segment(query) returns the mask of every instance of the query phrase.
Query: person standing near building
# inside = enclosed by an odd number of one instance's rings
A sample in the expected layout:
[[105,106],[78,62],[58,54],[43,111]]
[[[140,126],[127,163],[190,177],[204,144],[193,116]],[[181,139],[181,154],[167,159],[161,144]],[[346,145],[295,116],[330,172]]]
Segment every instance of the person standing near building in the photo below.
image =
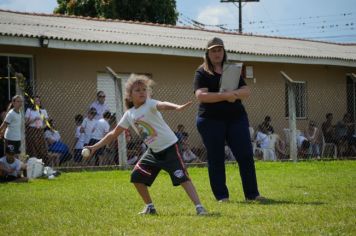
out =
[[92,137],[92,133],[94,132],[94,128],[97,121],[94,117],[96,116],[97,112],[95,108],[90,108],[88,112],[87,111],[87,115],[82,122],[80,132],[84,133],[84,146],[88,145],[90,140]]
[[[109,121],[111,118],[111,114],[109,111],[105,111],[103,115],[103,118],[101,118],[97,121],[96,122],[93,131],[92,136],[89,142],[90,147],[91,146],[95,144],[105,137],[105,135],[109,132],[110,128]],[[102,149],[97,150],[95,155],[94,156],[95,165],[99,165],[108,164],[109,160],[106,160],[109,158],[105,158],[105,147],[100,148]]]
[[75,117],[75,122],[76,126],[75,133],[75,143],[73,155],[74,157],[74,162],[78,163],[81,162],[82,158],[82,157],[81,153],[84,146],[85,140],[85,133],[83,132],[81,132],[82,127],[83,117],[81,114],[77,114]]
[[331,113],[327,113],[326,116],[326,121],[322,123],[322,134],[324,137],[326,143],[333,143],[337,144],[337,141],[335,135],[335,125],[333,125],[333,114]]
[[41,103],[41,99],[39,96],[35,96],[32,103],[31,103],[26,111],[25,115],[26,133],[26,148],[27,154],[31,157],[36,157],[43,160],[46,164],[48,157],[47,148],[44,136],[44,129],[46,125],[45,121],[49,119],[46,109],[44,109]]
[[4,144],[6,148],[8,145],[12,145],[14,148],[14,152],[17,154],[21,153],[20,152],[21,142],[22,132],[21,134],[22,118],[23,117],[20,110],[22,106],[23,102],[23,98],[19,95],[15,95],[12,99],[12,101],[8,111],[3,122],[0,127],[0,138],[4,136],[5,140]]
[[98,120],[102,118],[105,111],[110,111],[109,107],[108,106],[105,102],[106,96],[104,92],[102,91],[98,91],[97,94],[97,100],[93,102],[90,106],[90,110],[91,108],[95,108],[96,112],[97,112],[95,117],[93,117],[97,120]]
[[246,200],[264,200],[265,198],[261,196],[258,190],[253,154],[252,144],[250,137],[248,116],[241,101],[250,96],[250,91],[242,77],[241,78],[237,89],[232,91],[220,92],[220,81],[223,70],[223,65],[226,61],[227,57],[223,41],[219,38],[212,38],[207,44],[204,62],[196,71],[194,81],[194,89],[196,98],[200,102],[197,119],[197,128],[202,138],[204,144],[207,150],[208,168],[210,183],[212,191],[216,199],[220,202],[229,201],[229,192],[226,184],[225,161],[225,142],[229,146],[238,163],[245,197]]

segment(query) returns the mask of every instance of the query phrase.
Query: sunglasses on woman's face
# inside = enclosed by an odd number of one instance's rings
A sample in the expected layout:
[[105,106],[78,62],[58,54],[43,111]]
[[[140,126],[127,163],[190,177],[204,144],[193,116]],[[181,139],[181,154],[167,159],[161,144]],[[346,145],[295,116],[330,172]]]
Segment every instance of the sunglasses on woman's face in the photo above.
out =
[[101,98],[105,98],[107,96],[103,95],[100,95],[97,97]]

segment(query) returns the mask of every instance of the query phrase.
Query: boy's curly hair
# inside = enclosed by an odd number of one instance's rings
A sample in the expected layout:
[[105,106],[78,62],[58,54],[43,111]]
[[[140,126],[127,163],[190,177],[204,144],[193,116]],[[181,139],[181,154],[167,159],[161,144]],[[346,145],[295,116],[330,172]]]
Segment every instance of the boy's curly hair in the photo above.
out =
[[124,97],[125,105],[126,109],[129,109],[133,107],[134,105],[131,98],[132,91],[134,86],[138,85],[142,85],[146,86],[148,92],[148,96],[150,96],[152,92],[152,86],[154,85],[154,81],[145,75],[131,74],[125,85],[125,93]]

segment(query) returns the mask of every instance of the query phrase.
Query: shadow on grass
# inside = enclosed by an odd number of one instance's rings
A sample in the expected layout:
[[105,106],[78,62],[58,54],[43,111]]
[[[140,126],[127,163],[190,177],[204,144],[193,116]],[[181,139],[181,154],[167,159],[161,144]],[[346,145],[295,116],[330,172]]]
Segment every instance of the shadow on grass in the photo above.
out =
[[294,201],[280,200],[268,199],[264,199],[266,200],[258,201],[231,201],[227,204],[232,203],[249,204],[269,205],[285,204],[302,205],[322,205],[326,203],[317,201],[311,202],[300,202]]
[[[189,214],[186,216],[201,217],[221,217],[221,213],[220,212],[208,211],[208,214],[204,215]],[[178,213],[173,213],[171,214],[166,214],[162,215],[156,214],[158,215],[152,215],[155,216],[183,216],[184,214],[183,215]]]

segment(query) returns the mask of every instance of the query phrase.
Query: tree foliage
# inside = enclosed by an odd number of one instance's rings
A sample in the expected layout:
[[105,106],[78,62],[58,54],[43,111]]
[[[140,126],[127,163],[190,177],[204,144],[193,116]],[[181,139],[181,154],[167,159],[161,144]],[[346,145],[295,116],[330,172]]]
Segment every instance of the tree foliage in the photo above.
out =
[[175,25],[178,17],[178,14],[176,10],[176,0],[57,0],[58,6],[54,11],[54,13],[82,16],[97,17],[101,17],[114,19],[129,20],[145,22],[150,22],[164,24],[170,24]]

